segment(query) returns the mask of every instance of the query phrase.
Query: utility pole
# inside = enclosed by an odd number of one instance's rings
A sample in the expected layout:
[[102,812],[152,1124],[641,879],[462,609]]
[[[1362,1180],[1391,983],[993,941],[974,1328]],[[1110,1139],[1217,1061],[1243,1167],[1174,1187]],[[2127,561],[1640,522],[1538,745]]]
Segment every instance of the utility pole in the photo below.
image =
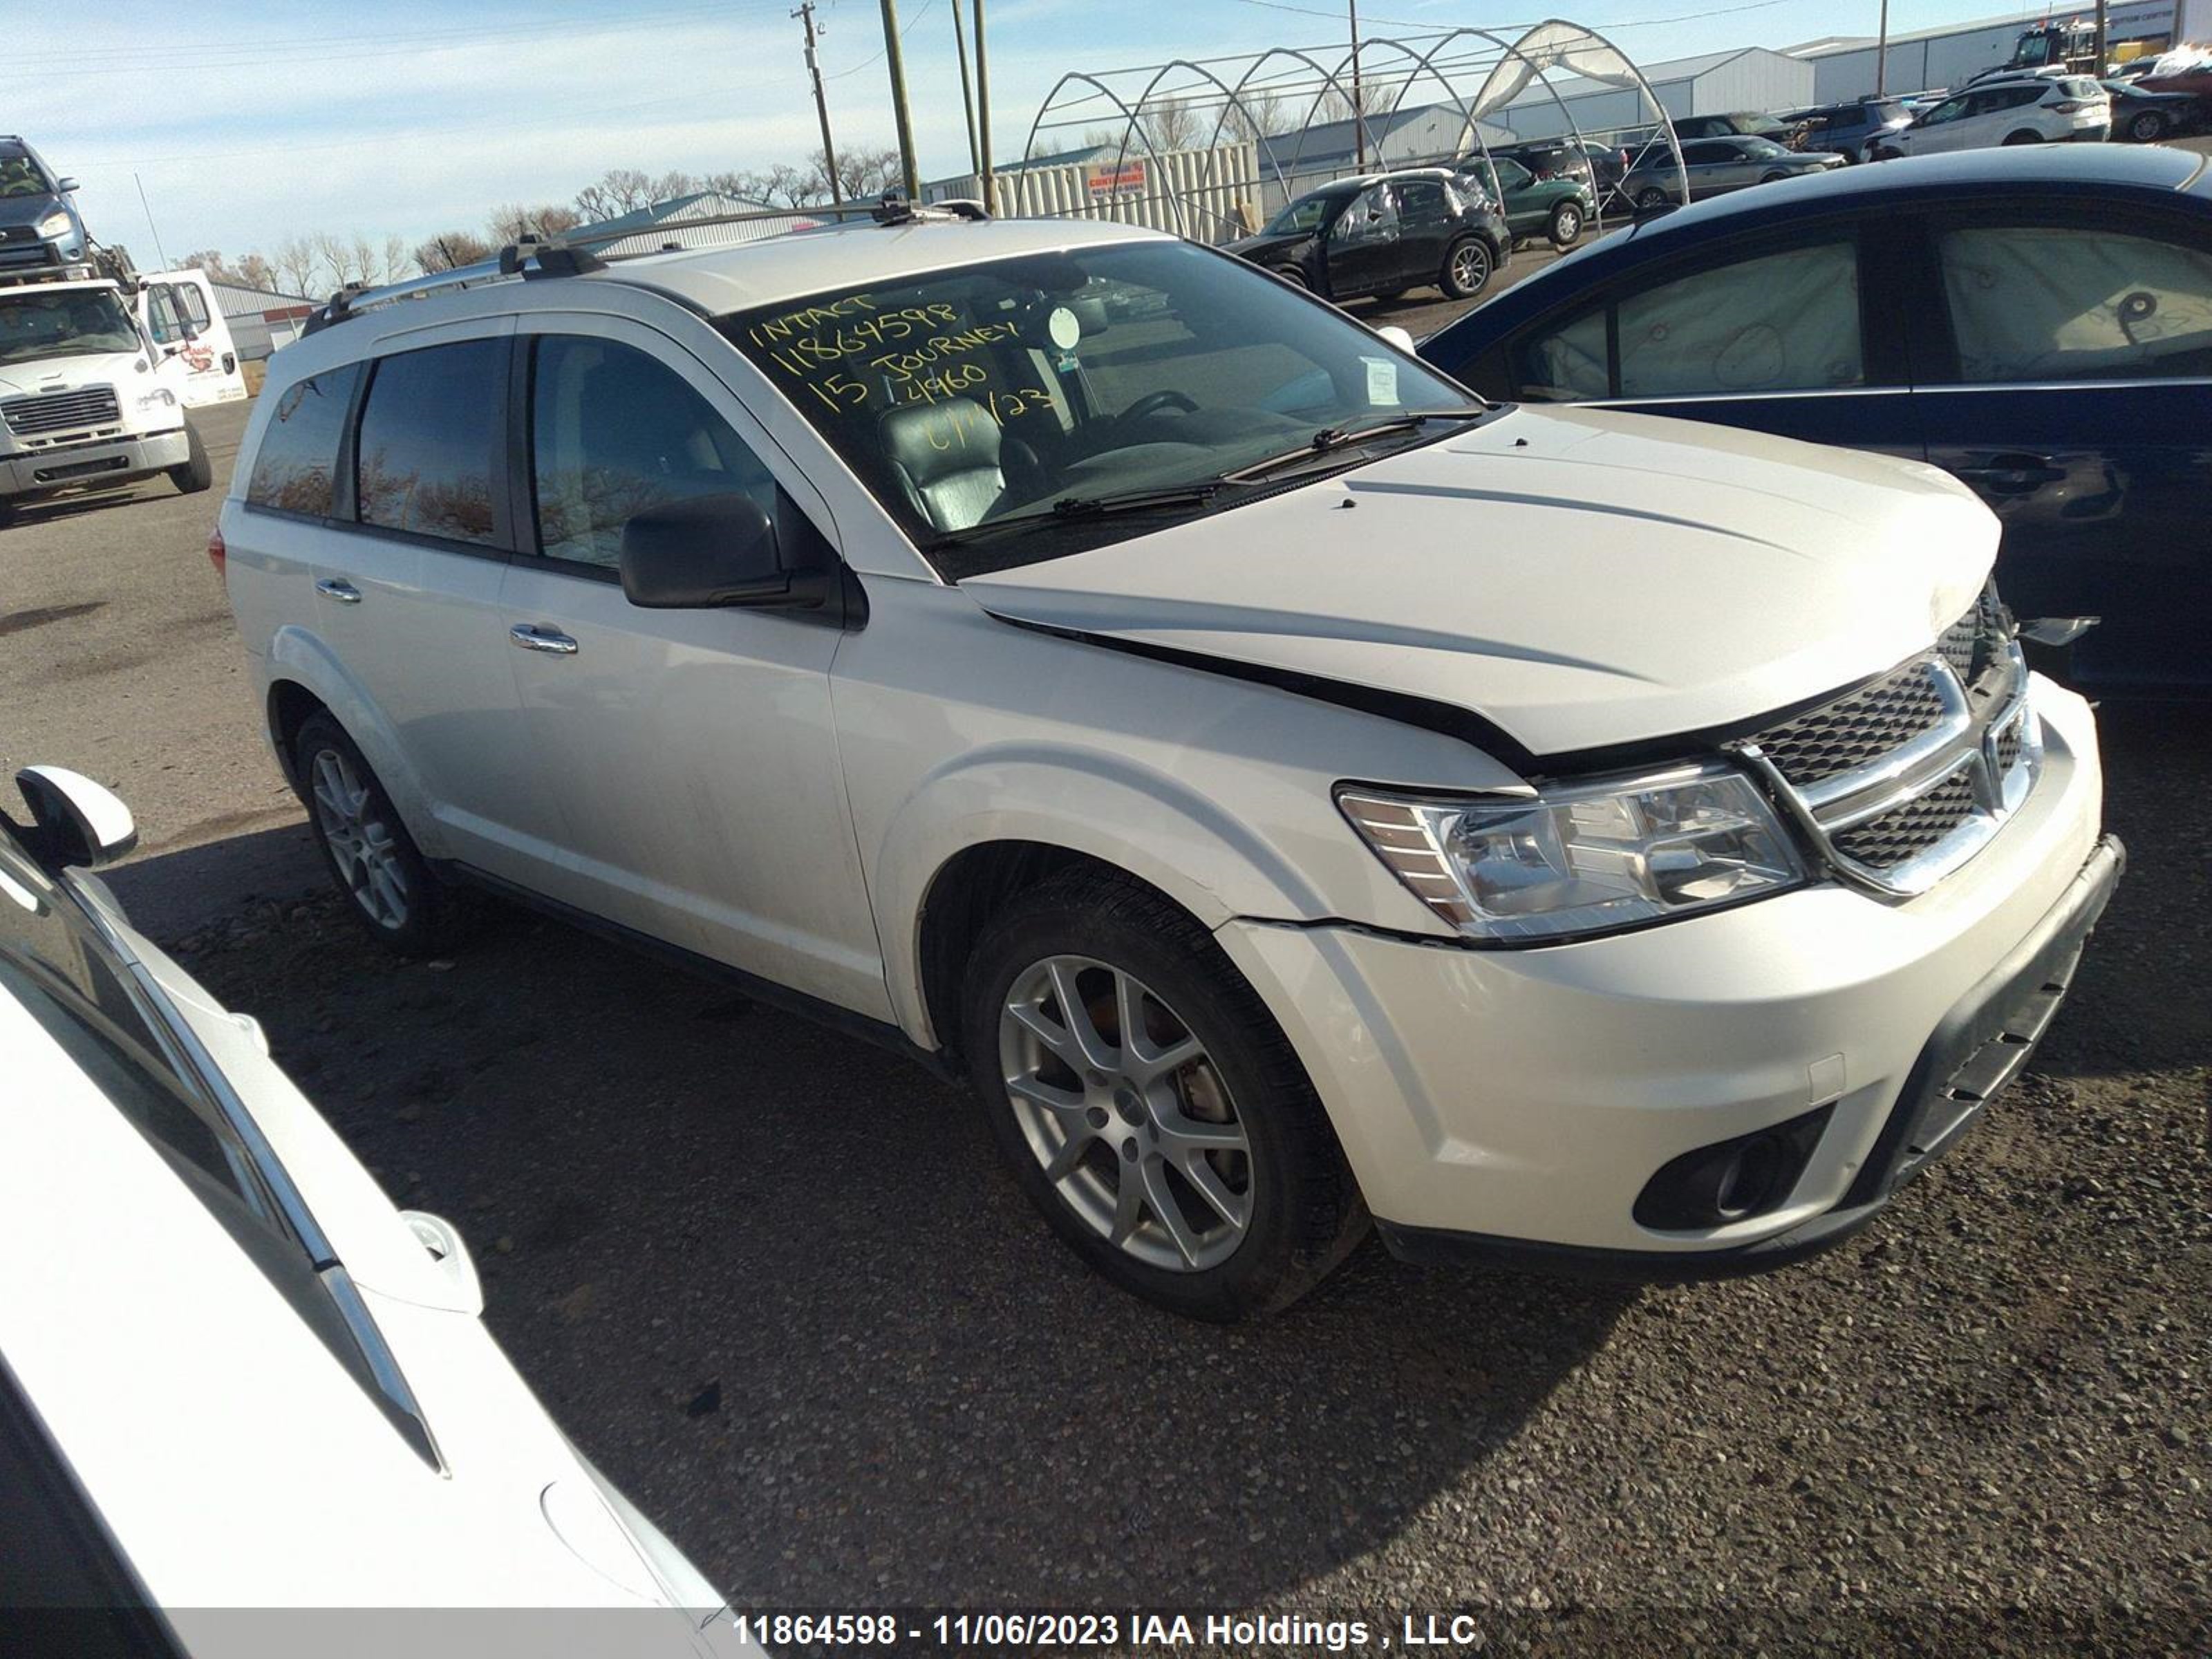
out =
[[953,0],[951,9],[961,78],[963,101],[970,156],[971,170],[980,174],[981,167],[975,111],[961,9],[958,0]]
[[1352,113],[1355,133],[1355,165],[1359,170],[1364,171],[1365,160],[1364,94],[1362,90],[1357,11],[1357,0],[1347,0],[1350,26]]
[[1887,62],[1888,0],[1881,1],[1875,94],[1879,98],[1886,92],[1886,67]]
[[2107,0],[2097,0],[2094,27],[2094,60],[2090,73],[2100,78],[2106,73],[2106,65],[2108,47],[2107,32],[2108,20]]
[[981,173],[986,211],[994,216],[999,212],[996,184],[992,165],[990,107],[985,27],[985,0],[972,0],[975,62],[977,124]]
[[920,185],[903,67],[902,42],[896,18],[896,0],[880,0],[888,69],[904,191],[908,202],[920,201]]
[[836,205],[842,193],[817,46],[818,36],[823,32],[816,25],[814,0],[804,0],[790,15],[802,19],[805,33],[804,56],[811,78],[822,139],[825,175],[830,205]]

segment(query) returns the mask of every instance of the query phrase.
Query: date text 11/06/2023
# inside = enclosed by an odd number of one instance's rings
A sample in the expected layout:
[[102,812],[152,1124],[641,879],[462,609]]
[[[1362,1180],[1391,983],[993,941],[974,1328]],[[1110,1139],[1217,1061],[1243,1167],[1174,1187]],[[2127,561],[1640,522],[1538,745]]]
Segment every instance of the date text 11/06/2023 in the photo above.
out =
[[902,1615],[893,1613],[740,1613],[734,1616],[740,1634],[769,1647],[877,1648],[957,1651],[1034,1649],[1073,1651],[1130,1645],[1152,1650],[1200,1648],[1273,1654],[1305,1650],[1334,1654],[1463,1650],[1484,1638],[1480,1620],[1469,1614],[1410,1613],[1401,1616],[1395,1627],[1364,1618],[1293,1613],[1182,1613],[1170,1612],[1097,1613],[962,1611]]

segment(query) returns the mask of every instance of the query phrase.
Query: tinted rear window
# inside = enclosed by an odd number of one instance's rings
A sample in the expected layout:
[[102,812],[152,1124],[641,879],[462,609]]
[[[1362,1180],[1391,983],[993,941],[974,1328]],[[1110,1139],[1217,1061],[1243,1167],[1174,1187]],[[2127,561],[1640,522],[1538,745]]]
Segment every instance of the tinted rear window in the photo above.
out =
[[508,343],[503,340],[477,340],[427,348],[386,357],[376,363],[360,422],[357,447],[357,512],[362,523],[466,543],[489,544],[495,539],[493,500],[494,456],[505,391]]
[[332,512],[333,483],[343,425],[361,370],[355,363],[297,382],[281,394],[262,439],[249,481],[246,499],[251,505],[326,518]]

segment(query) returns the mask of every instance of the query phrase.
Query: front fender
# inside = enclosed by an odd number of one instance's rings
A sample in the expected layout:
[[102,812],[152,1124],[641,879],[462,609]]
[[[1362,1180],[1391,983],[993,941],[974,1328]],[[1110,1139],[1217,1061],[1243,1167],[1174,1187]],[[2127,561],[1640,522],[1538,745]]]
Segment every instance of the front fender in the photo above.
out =
[[296,625],[286,625],[274,634],[265,661],[264,713],[273,747],[295,787],[301,785],[278,738],[273,704],[276,688],[281,681],[297,684],[322,702],[361,750],[411,836],[426,857],[435,859],[450,855],[427,793],[397,734],[364,686],[319,635]]
[[1121,869],[1160,890],[1212,931],[1233,917],[1311,918],[1330,915],[1334,907],[1313,880],[1249,822],[1183,780],[1107,753],[1035,743],[1003,744],[961,755],[924,778],[889,819],[873,852],[872,895],[878,918],[899,918],[899,933],[885,929],[886,971],[895,1015],[905,1032],[923,1047],[937,1047],[923,987],[921,933],[931,887],[956,856],[971,848],[994,842],[1034,842],[1079,852]]

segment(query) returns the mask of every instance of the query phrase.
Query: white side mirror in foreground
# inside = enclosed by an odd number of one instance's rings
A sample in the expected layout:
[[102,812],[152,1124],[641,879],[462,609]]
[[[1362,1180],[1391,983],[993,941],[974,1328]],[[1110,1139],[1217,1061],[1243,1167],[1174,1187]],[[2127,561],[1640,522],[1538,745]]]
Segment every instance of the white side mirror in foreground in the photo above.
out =
[[1401,325],[1389,325],[1373,330],[1379,337],[1409,355],[1415,353],[1415,341],[1408,331]]
[[31,811],[38,832],[35,853],[40,863],[55,875],[68,866],[100,867],[127,855],[137,845],[137,835],[132,814],[122,800],[106,787],[75,771],[52,766],[32,766],[16,773],[15,781]]

